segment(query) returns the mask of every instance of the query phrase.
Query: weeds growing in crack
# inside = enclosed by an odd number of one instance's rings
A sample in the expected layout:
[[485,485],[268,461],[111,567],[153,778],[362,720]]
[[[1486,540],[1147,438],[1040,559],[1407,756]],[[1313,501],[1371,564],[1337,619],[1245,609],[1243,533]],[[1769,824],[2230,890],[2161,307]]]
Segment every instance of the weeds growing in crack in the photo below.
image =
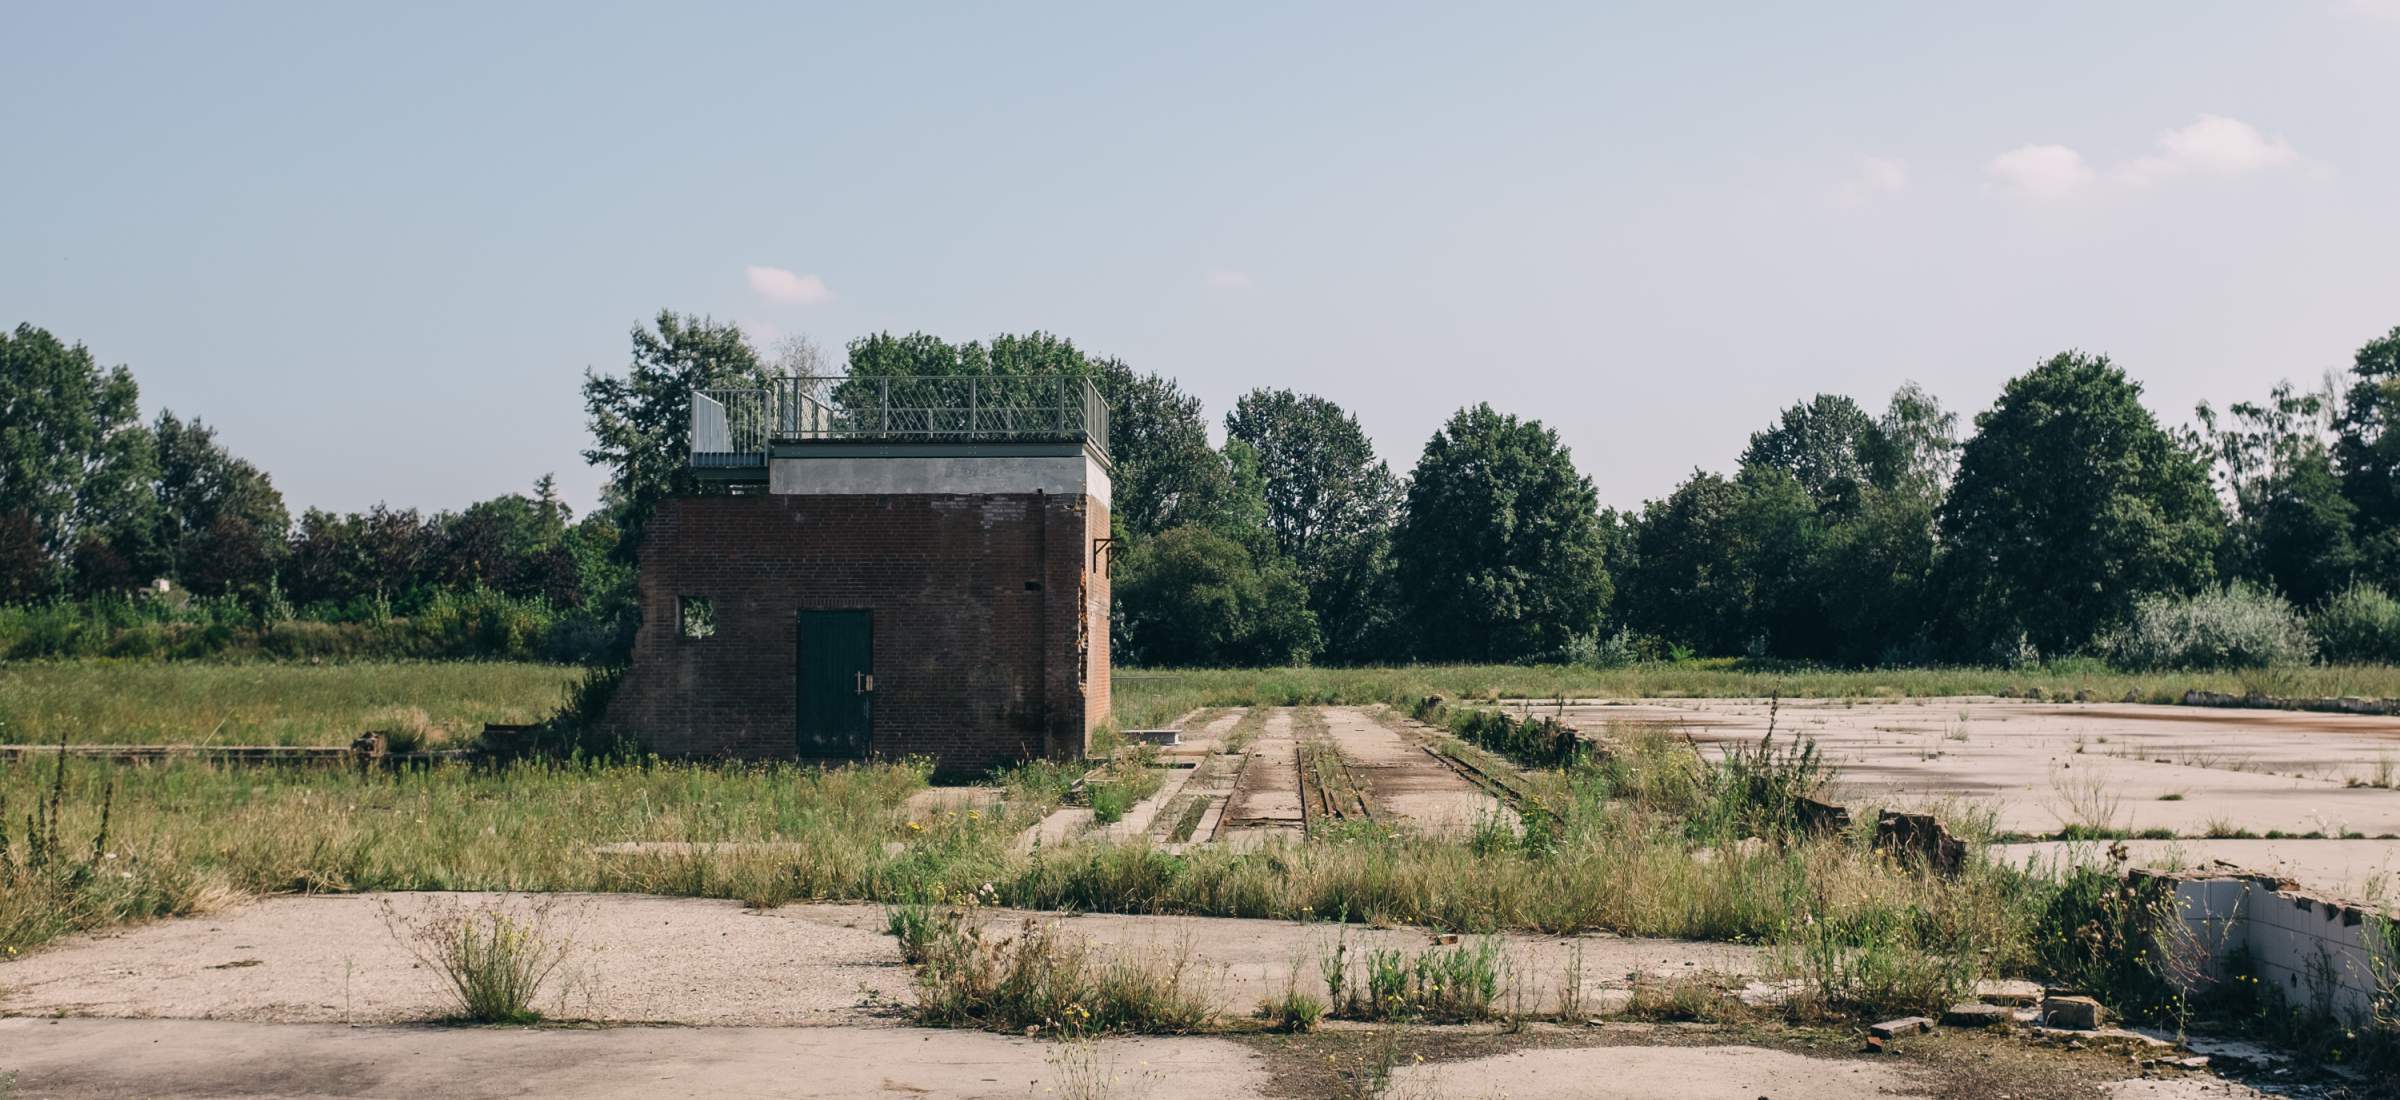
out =
[[493,899],[472,905],[447,897],[426,901],[425,911],[413,917],[402,913],[387,899],[379,902],[379,911],[392,937],[422,963],[442,977],[456,1004],[456,1019],[479,1023],[528,1024],[543,1018],[534,1002],[573,948],[572,938],[556,927],[560,903],[556,898],[540,897],[513,909],[505,899]]

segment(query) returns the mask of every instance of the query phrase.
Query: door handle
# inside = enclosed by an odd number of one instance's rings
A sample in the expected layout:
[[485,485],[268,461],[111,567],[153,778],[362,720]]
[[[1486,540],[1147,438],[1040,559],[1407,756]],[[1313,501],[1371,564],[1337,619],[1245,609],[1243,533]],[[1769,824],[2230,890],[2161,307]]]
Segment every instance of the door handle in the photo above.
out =
[[874,688],[874,675],[862,672],[854,672],[854,693],[861,694],[872,692]]

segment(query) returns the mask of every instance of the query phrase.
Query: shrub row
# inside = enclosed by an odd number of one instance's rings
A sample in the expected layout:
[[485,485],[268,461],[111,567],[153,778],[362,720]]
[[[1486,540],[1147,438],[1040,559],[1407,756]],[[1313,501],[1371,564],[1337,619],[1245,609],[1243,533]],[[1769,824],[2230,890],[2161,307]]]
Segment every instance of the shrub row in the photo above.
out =
[[436,592],[411,614],[334,619],[292,614],[288,608],[256,608],[235,600],[195,598],[178,603],[149,598],[112,598],[0,607],[0,660],[106,657],[146,659],[502,659],[589,663],[620,649],[629,623],[582,608],[558,608],[541,599],[512,597],[485,588]]
[[2246,584],[2238,583],[2184,597],[2152,596],[2138,602],[2131,622],[2101,639],[2102,654],[2114,665],[2132,670],[2263,668],[2306,664],[2318,659],[2339,665],[2400,662],[2400,603],[2372,584],[2358,583],[2333,596],[2311,614],[2304,614],[2277,594]]

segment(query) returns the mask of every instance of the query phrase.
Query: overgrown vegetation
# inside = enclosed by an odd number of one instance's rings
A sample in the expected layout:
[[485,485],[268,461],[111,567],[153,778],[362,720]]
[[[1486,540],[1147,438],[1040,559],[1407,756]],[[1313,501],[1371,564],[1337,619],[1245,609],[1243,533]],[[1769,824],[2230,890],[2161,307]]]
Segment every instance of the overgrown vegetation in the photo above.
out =
[[1431,946],[1413,954],[1390,948],[1371,949],[1352,957],[1346,939],[1337,939],[1320,963],[1329,1005],[1334,1015],[1355,1019],[1443,1023],[1475,1022],[1493,1018],[1501,1009],[1501,999],[1511,980],[1498,938],[1486,936],[1465,944]]
[[512,595],[473,583],[458,589],[434,589],[403,605],[375,598],[350,606],[316,606],[298,610],[283,601],[258,602],[235,597],[166,598],[117,595],[0,607],[0,661],[95,657],[140,660],[297,661],[496,660],[580,663],[602,659],[618,645],[619,623],[596,621],[586,609],[559,605],[542,595]]
[[[2064,659],[2023,665],[1846,669],[1770,660],[1711,658],[1604,668],[1558,665],[1427,665],[1381,668],[1119,669],[1111,685],[1118,722],[1127,728],[1159,727],[1198,707],[1389,704],[1406,710],[1431,694],[1459,702],[1650,697],[1841,698],[1874,699],[1976,695],[2068,700],[2178,702],[2191,689],[2245,695],[2259,685],[2255,676],[2238,670],[2119,671],[2095,659]],[[2381,665],[2299,666],[2276,671],[2276,694],[2400,698],[2400,667]],[[1526,718],[1544,709],[1535,702]]]
[[[1200,1027],[1189,966],[1110,958],[1032,930],[997,936],[954,915],[987,907],[1345,920],[1459,931],[1609,932],[1765,944],[1774,975],[1794,981],[1793,1014],[1844,1018],[1940,1010],[1986,976],[2032,974],[2083,987],[2140,1016],[2170,1011],[2154,959],[2141,953],[2152,905],[2103,872],[2052,880],[1971,857],[1955,876],[1878,854],[1865,827],[1835,833],[1804,827],[1802,803],[1823,790],[1825,767],[1806,742],[1782,738],[1715,762],[1661,729],[1610,729],[1607,749],[1514,778],[1527,801],[1515,821],[1494,819],[1465,839],[1350,828],[1247,852],[1207,846],[1172,855],[1143,842],[1081,841],[1024,852],[1012,840],[1070,794],[1082,767],[1037,762],[999,776],[1003,805],[911,811],[928,771],[922,762],[834,769],[630,760],[533,760],[483,767],[446,764],[388,772],[232,768],[185,760],[135,768],[47,755],[0,768],[0,795],[12,816],[33,808],[48,871],[28,878],[28,842],[9,845],[13,888],[0,892],[0,947],[21,951],[67,931],[207,909],[242,893],[376,890],[620,891],[736,898],[762,906],[816,898],[882,901],[904,957],[934,969],[928,1019],[1062,1034]],[[1317,1011],[1373,1019],[1476,1019],[1514,1014],[1505,957],[1473,938],[1420,953],[1350,958]],[[1655,1012],[1730,1012],[1708,991],[1659,988]],[[1312,1005],[1291,997],[1266,1012],[1275,1027],[1308,1027]]]
[[254,745],[342,745],[368,730],[406,730],[430,747],[461,744],[488,723],[533,723],[559,708],[586,674],[575,667],[497,662],[456,663],[362,662],[328,665],[281,663],[235,664],[166,664],[132,661],[21,662],[0,668],[0,743],[44,745],[59,743]]
[[1063,1037],[1123,1032],[1180,1034],[1208,1028],[1220,1014],[1214,994],[1187,950],[1164,955],[1102,952],[1048,923],[1026,919],[1010,935],[989,933],[972,908],[933,909],[918,942],[915,1016],[921,1023]]
[[2185,596],[2153,595],[2137,601],[2129,623],[2102,638],[2100,645],[2114,663],[2129,669],[2232,669],[2307,664],[2316,651],[2307,620],[2282,597],[2250,585],[2234,584]]
[[416,915],[403,914],[387,900],[380,909],[387,931],[422,964],[441,976],[456,1004],[460,1021],[491,1024],[530,1024],[543,1018],[534,1002],[573,948],[572,939],[556,926],[558,904],[553,898],[530,901],[517,912],[504,900],[471,905],[447,897],[426,901],[427,911]]
[[2374,584],[2361,582],[2350,585],[2334,595],[2310,619],[2310,628],[2322,656],[2329,661],[2348,663],[2400,663],[2400,603]]

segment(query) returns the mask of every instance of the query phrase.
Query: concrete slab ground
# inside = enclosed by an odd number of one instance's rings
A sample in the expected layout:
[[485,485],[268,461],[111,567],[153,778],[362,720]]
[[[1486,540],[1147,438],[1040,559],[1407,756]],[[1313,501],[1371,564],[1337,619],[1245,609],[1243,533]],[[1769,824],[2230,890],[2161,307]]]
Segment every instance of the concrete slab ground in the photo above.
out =
[[1469,832],[1478,823],[1503,812],[1502,803],[1407,740],[1377,715],[1352,707],[1324,708],[1325,733],[1353,773],[1367,783],[1378,822],[1388,817],[1397,823],[1426,832],[1456,835]]
[[1538,1097],[1560,1100],[1648,1100],[1659,1097],[1773,1097],[1777,1100],[1852,1100],[1859,1097],[1926,1098],[1934,1093],[1916,1083],[1914,1074],[1887,1062],[1820,1059],[1794,1053],[1744,1046],[1656,1046],[1524,1050],[1465,1061],[1405,1066],[1395,1072],[1395,1096]]
[[[2208,866],[2212,861],[2290,879],[2311,892],[2358,901],[2400,904],[2400,842],[2367,840],[2297,840],[2185,839],[2166,841],[2124,841],[2134,865],[2177,870]],[[1994,857],[2023,865],[2035,863],[2053,867],[2103,864],[2107,859],[2107,842],[2047,842],[1994,845],[1989,851]]]
[[394,894],[269,898],[207,917],[162,922],[67,938],[0,969],[0,1012],[325,1023],[385,1023],[434,1019],[452,1010],[438,974],[415,958],[386,921],[387,910],[403,930],[448,906],[498,903],[521,915],[548,901],[548,927],[572,945],[556,978],[534,1007],[554,1017],[625,1023],[807,1025],[872,1023],[891,1015],[861,1004],[902,1005],[910,998],[910,977],[874,908],[793,906],[764,915],[729,901],[625,895]]
[[[2040,835],[2076,824],[2132,830],[2164,828],[2188,837],[2228,831],[2400,835],[2400,790],[2359,784],[2400,783],[2400,718],[2122,704],[2067,704],[1962,698],[1888,701],[1783,700],[1774,717],[1779,734],[1809,734],[1834,762],[1858,800],[1915,808],[1962,800],[1991,808],[2001,831]],[[1659,724],[1689,735],[1706,747],[1759,738],[1769,729],[1769,701],[1733,699],[1572,701],[1562,709],[1566,720],[1595,730],[1611,722]],[[1535,703],[1536,711],[1559,713],[1555,705]]]
[[[70,938],[0,969],[0,1013],[375,1024],[435,1020],[452,1010],[438,975],[410,954],[385,921],[386,906],[405,927],[451,904],[500,903],[521,914],[539,900],[520,894],[388,894],[268,898],[227,913]],[[893,1026],[911,997],[910,977],[875,905],[820,904],[753,911],[731,901],[622,895],[552,895],[551,927],[572,942],[557,984],[535,1006],[555,1019],[730,1026]],[[1296,969],[1301,989],[1319,987],[1318,966],[1339,938],[1355,961],[1375,947],[1415,952],[1434,945],[1428,932],[1224,918],[1051,913],[981,910],[986,927],[1005,933],[1029,920],[1047,923],[1102,949],[1161,959],[1183,954],[1225,1012],[1238,1017],[1286,987]],[[1760,954],[1748,946],[1592,935],[1572,937],[1504,935],[1501,949],[1529,1009],[1554,1006],[1572,955],[1582,951],[1583,1003],[1603,1008],[1622,1000],[1636,971],[1656,979],[1714,972],[1738,979],[1758,973]]]
[[[562,1096],[616,1100],[693,1097],[934,1098],[944,1100],[1009,1100],[1104,1096],[1162,1100],[1292,1100],[1336,1094],[1322,1070],[1333,1042],[1195,1037],[1119,1038],[1079,1045],[977,1032],[858,1028],[454,1028],[191,1021],[0,1018],[0,1071],[25,1098],[357,1097],[396,1100]],[[1404,1061],[1385,1097],[1681,1100],[1830,1100],[1867,1097],[2096,1095],[2145,1100],[2233,1100],[2262,1094],[2202,1075],[2140,1081],[2125,1062],[2008,1047],[2005,1039],[1973,1041],[1926,1057],[1875,1059],[1797,1052],[1651,1029],[1596,1036],[1481,1040],[1493,1053],[1436,1054],[1431,1062]],[[2058,1064],[2026,1073],[2029,1060]]]
[[1298,764],[1299,744],[1291,708],[1276,708],[1266,719],[1259,734],[1246,749],[1243,762],[1214,839],[1240,847],[1254,846],[1276,838],[1298,840],[1303,836],[1305,823],[1300,792]]
[[1074,1065],[1075,1049],[1040,1040],[970,1032],[885,1028],[445,1028],[414,1026],[279,1025],[223,1021],[0,1018],[0,1073],[16,1073],[15,1092],[29,1098],[345,1096],[405,1100],[542,1096],[621,1100],[685,1097],[790,1097],[794,1098],[929,1097],[991,1100],[1074,1095],[1075,1082],[1102,1075],[1122,1082],[1105,1095],[1142,1096],[1152,1100],[1218,1100],[1260,1096],[1268,1082],[1261,1058],[1238,1043],[1210,1038],[1114,1039],[1097,1048],[1099,1066]]

